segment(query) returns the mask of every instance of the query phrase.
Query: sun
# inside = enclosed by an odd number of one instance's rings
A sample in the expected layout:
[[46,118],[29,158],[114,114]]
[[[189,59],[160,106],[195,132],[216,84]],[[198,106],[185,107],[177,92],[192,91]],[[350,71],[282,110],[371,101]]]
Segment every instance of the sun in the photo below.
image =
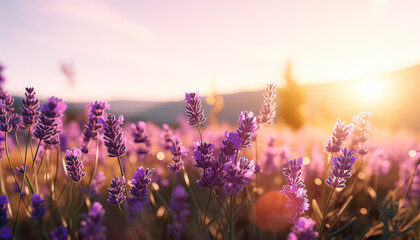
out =
[[375,105],[380,103],[384,100],[386,99],[389,89],[388,82],[385,80],[381,78],[369,78],[371,79],[366,79],[356,82],[354,86],[354,90],[355,96],[358,101],[364,105]]

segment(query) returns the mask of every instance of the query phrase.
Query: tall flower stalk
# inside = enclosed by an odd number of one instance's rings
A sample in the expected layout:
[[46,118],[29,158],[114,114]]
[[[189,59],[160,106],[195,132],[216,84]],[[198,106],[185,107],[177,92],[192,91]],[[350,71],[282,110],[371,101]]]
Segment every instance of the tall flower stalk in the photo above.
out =
[[326,181],[326,185],[327,184],[332,187],[331,192],[327,201],[323,215],[320,233],[320,237],[322,238],[324,233],[324,227],[326,219],[325,220],[328,210],[328,208],[334,192],[336,188],[346,188],[346,179],[351,177],[351,173],[354,169],[352,168],[354,164],[357,159],[354,155],[354,151],[347,150],[347,148],[342,149],[342,154],[338,157],[333,157],[332,166],[333,164],[333,169],[331,170],[331,174]]

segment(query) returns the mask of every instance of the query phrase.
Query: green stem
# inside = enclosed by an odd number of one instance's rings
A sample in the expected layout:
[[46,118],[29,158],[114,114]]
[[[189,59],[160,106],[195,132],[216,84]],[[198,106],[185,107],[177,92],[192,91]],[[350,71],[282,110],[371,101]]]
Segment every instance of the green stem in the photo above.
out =
[[229,224],[229,237],[230,235],[229,239],[232,240],[234,239],[234,230],[233,217],[234,201],[235,195],[233,194],[231,194],[230,199],[230,207]]
[[158,197],[165,207],[166,209],[170,209],[169,208],[167,204],[163,198],[160,194],[153,186],[154,185],[150,185],[153,192],[154,191],[157,195]]
[[200,126],[198,123],[197,125],[200,137],[201,142],[200,143],[204,142],[203,141],[203,139]]
[[[117,156],[120,169],[122,177],[125,181],[125,179],[124,173],[121,161],[120,156]],[[125,186],[125,191],[127,202],[129,198],[128,192],[128,188],[127,181],[124,182]]]
[[206,220],[209,206],[211,198],[212,193],[210,189],[209,194],[207,204],[204,217],[203,224],[203,229],[205,229]]
[[402,197],[402,201],[404,202],[407,196],[412,185],[415,174],[417,168],[420,163],[420,159],[419,159],[416,164],[414,169],[412,170],[409,182],[407,188],[404,193]]
[[323,215],[322,224],[321,223],[320,238],[318,239],[322,239],[322,238],[324,234],[324,226],[325,224],[326,216],[330,202],[332,198],[334,191],[335,191],[335,187],[333,187],[333,188],[327,202]]

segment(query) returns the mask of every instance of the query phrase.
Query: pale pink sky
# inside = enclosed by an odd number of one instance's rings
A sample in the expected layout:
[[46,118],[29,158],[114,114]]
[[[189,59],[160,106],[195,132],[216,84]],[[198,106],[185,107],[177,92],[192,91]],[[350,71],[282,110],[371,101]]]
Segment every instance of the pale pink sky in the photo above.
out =
[[[205,94],[215,87],[220,92],[225,93],[262,88],[269,82],[280,82],[285,61],[290,58],[293,62],[295,76],[300,84],[345,80],[376,72],[389,71],[420,63],[420,1],[386,0],[316,1],[105,1],[35,1],[0,1],[0,62],[6,65],[5,75],[8,79],[6,88],[14,94],[23,94],[25,86],[34,86],[41,98],[54,95],[66,100],[79,101],[121,99],[158,100],[178,100],[183,98],[184,92],[198,90]],[[76,70],[76,87],[70,87],[59,69],[60,62],[72,62]]]

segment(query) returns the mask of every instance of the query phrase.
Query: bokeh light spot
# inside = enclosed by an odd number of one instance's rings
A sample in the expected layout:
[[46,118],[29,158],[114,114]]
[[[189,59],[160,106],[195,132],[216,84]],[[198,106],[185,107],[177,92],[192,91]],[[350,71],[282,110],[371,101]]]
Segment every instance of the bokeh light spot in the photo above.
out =
[[409,156],[411,157],[415,157],[417,155],[417,151],[415,150],[410,150],[408,153]]
[[303,159],[303,163],[304,165],[308,165],[310,163],[310,159],[308,157],[304,157]]
[[157,159],[161,161],[164,160],[165,156],[166,155],[162,152],[158,152],[156,155]]
[[317,177],[317,178],[314,179],[314,183],[319,186],[323,185],[322,184],[322,180],[321,179]]

